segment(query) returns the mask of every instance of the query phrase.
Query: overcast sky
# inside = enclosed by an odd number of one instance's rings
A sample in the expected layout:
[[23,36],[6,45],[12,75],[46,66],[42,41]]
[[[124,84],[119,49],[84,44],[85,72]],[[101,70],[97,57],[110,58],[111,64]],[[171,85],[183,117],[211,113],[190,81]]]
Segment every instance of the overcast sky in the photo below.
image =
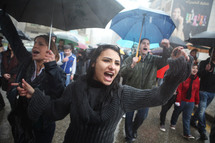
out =
[[150,0],[116,0],[126,8],[135,8],[140,6],[143,7],[149,7],[150,2],[148,1]]

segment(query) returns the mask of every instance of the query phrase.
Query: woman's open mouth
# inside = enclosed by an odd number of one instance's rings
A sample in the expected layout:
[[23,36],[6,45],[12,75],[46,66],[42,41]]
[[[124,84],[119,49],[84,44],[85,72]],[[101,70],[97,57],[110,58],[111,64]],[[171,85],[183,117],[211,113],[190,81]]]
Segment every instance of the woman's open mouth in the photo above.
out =
[[31,54],[39,54],[40,52],[35,50],[31,52],[33,53]]
[[112,80],[113,75],[114,77],[114,73],[110,72],[105,72],[104,75],[106,81],[111,82]]

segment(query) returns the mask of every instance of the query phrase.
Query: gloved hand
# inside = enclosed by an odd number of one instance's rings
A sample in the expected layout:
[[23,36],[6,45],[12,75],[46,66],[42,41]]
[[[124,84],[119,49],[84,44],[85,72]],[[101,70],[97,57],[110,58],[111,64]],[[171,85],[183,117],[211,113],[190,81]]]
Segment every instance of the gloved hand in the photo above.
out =
[[180,102],[175,102],[176,107],[177,106],[180,106]]

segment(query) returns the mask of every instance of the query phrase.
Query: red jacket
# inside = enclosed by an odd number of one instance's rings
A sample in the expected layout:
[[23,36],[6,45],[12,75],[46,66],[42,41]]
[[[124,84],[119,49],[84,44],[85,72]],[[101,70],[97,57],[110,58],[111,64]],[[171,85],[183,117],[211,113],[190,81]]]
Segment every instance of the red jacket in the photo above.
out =
[[197,78],[193,81],[192,88],[191,97],[190,99],[186,99],[187,93],[190,83],[191,79],[190,77],[188,78],[178,86],[177,91],[178,94],[177,95],[176,102],[179,102],[183,101],[188,102],[195,102],[196,105],[199,104],[199,95],[200,81],[198,76],[196,74]]
[[157,78],[159,78],[163,79],[164,77],[165,72],[169,69],[169,65],[167,65],[161,68],[162,69],[157,70]]

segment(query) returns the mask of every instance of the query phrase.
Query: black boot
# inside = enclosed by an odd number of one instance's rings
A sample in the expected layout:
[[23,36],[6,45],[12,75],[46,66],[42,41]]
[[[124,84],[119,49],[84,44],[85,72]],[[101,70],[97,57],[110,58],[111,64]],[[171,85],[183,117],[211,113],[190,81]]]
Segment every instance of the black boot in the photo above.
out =
[[200,139],[203,140],[208,140],[208,138],[206,134],[205,133],[201,133],[200,135]]
[[195,128],[199,128],[197,127],[197,123],[193,118],[193,116],[192,116],[190,121],[190,125]]

